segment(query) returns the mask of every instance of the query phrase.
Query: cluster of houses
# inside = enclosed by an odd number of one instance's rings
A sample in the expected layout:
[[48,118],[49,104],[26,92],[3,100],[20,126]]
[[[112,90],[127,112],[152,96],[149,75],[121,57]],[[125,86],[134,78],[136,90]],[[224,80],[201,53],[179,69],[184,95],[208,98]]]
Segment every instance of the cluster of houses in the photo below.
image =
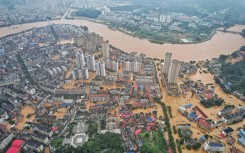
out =
[[[159,126],[158,125],[156,121],[157,121],[157,111],[155,111],[147,113],[142,113],[144,112],[133,114],[130,108],[131,107],[123,106],[122,108],[121,106],[118,113],[120,114],[119,128],[120,127],[121,128],[121,132],[122,138],[128,150],[135,151],[142,147],[144,143],[141,137],[140,138],[140,134],[146,132],[146,131],[149,132],[153,130],[157,130]],[[163,123],[160,123],[162,129],[163,131]]]
[[68,8],[68,3],[64,1],[63,2],[63,3],[59,1],[55,2],[49,1],[45,1],[45,3],[42,1],[33,2],[31,1],[23,1],[25,2],[21,3],[16,2],[10,3],[15,6],[10,6],[6,3],[2,3],[1,6],[1,10],[2,10],[1,14],[0,23],[1,26],[7,26],[32,22],[45,21],[48,19],[53,19],[60,15],[60,13],[65,13],[66,8]]

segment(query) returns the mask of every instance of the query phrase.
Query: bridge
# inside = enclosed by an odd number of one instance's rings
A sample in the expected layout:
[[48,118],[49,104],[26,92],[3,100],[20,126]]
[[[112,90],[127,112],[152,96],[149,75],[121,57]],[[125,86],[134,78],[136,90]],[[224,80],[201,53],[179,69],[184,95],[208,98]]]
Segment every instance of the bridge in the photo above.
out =
[[224,29],[223,30],[221,29],[216,30],[218,31],[227,33],[236,34],[242,35],[242,32],[232,31]]

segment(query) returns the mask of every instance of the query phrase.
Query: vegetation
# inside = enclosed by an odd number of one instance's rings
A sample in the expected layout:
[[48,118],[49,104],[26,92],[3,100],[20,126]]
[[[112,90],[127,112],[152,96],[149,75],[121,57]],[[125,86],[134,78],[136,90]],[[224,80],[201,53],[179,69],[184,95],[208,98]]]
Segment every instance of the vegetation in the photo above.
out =
[[215,97],[207,100],[202,100],[201,103],[204,107],[208,108],[212,107],[216,105],[217,106],[221,106],[224,102],[224,100],[220,98]]
[[[244,96],[245,94],[245,68],[244,70],[245,64],[245,57],[243,54],[243,58],[241,61],[237,62],[234,64],[225,62],[228,57],[229,56],[223,55],[221,55],[219,59],[222,64],[221,70],[220,77],[226,81],[224,82],[230,82],[231,84],[231,90],[227,90],[224,84],[223,84],[216,79],[216,82],[221,85],[221,86],[224,91],[229,93],[235,91],[240,91]],[[239,51],[233,53],[232,56],[238,56],[237,54],[241,51],[245,51],[245,46],[242,46]]]
[[12,120],[7,121],[10,123],[8,124],[14,125],[16,123],[14,122],[16,121]]
[[178,152],[181,153],[182,153],[181,143],[180,143],[179,139],[176,140]]
[[101,12],[97,10],[87,9],[82,9],[76,12],[76,16],[81,16],[91,18],[98,18],[98,17],[101,13]]
[[94,137],[97,133],[98,129],[98,124],[95,122],[90,121],[86,123],[88,124],[88,130],[86,134],[88,135],[90,139]]
[[197,150],[198,149],[201,147],[201,144],[198,142],[193,145],[193,149]]
[[174,134],[177,134],[176,126],[174,124],[173,128]]
[[176,146],[173,135],[172,136],[172,131],[170,123],[170,120],[167,113],[167,109],[165,103],[161,102],[159,103],[162,107],[163,113],[164,111],[165,122],[167,129],[169,138],[169,142],[171,147],[172,148],[174,153],[177,153]]
[[29,114],[26,116],[29,120],[31,118],[32,114]]
[[181,129],[178,129],[178,134],[180,138],[183,137],[182,132],[181,134]]
[[124,151],[122,138],[121,138],[120,134],[110,133],[108,132],[104,134],[96,134],[94,137],[94,138],[88,140],[88,142],[85,142],[83,146],[78,146],[80,147],[75,148],[72,146],[63,146],[54,151],[56,152],[54,153],[72,153],[70,152],[77,153],[102,153],[100,152],[107,153],[123,153]]
[[56,138],[58,139],[54,139],[52,142],[52,146],[55,148],[57,148],[61,146],[63,142],[63,139],[61,138]]
[[173,118],[172,113],[171,106],[167,106],[168,112],[170,116],[171,120]]
[[72,123],[68,125],[68,130],[67,128],[68,132],[67,137],[70,137],[74,135],[73,131],[74,125],[74,123]]
[[147,132],[140,134],[140,136],[142,139],[144,144],[143,145],[140,149],[140,152],[145,153],[151,152],[154,153],[160,152],[165,153],[167,153],[168,149],[166,148],[168,148],[166,140],[164,138],[163,131],[162,133],[159,127],[158,131],[152,131],[151,135],[152,135],[151,137],[150,134]]

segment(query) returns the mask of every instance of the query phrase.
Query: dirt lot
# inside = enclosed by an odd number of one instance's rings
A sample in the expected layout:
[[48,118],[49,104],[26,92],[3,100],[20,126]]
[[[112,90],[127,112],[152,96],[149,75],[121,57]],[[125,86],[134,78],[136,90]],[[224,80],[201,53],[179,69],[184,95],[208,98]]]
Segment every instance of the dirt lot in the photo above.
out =
[[23,115],[23,116],[22,120],[21,118],[18,124],[17,123],[16,127],[18,130],[22,130],[24,128],[26,120],[27,121],[33,121],[35,119],[35,115],[32,115],[31,118],[28,119],[27,116],[28,114],[32,114],[35,113],[35,108],[34,108],[30,106],[24,106],[21,111],[20,114]]

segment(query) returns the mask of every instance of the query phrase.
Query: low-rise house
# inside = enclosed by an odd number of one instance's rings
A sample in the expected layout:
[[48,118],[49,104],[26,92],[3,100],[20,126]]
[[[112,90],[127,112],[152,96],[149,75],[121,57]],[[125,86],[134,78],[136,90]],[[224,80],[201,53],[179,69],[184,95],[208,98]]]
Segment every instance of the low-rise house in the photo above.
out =
[[177,127],[178,129],[182,129],[182,130],[186,129],[190,129],[191,125],[192,124],[178,124]]
[[229,153],[244,153],[244,152],[234,146],[232,146],[229,151]]
[[192,146],[196,144],[197,143],[197,139],[189,138],[185,139],[184,140],[184,145],[187,145]]
[[46,115],[48,114],[43,115],[37,114],[36,116],[36,120],[42,120],[44,122],[51,123],[55,123],[57,118],[56,116],[52,115]]
[[36,141],[41,143],[46,144],[49,142],[49,138],[45,135],[41,134],[37,132],[34,132],[31,136],[32,139]]
[[52,130],[52,125],[44,123],[40,124],[32,124],[31,127],[32,130],[40,133],[45,135],[49,137],[51,137],[53,133]]
[[228,114],[232,112],[235,107],[234,105],[228,105],[223,108],[225,109],[223,109],[218,112],[218,116],[223,116]]
[[232,136],[228,136],[226,140],[229,145],[233,145],[236,141],[237,140],[233,137]]
[[198,141],[199,143],[203,144],[208,138],[209,137],[204,135],[200,137]]
[[245,110],[241,110],[232,114],[228,114],[222,117],[222,120],[225,122],[223,123],[230,124],[242,121],[244,119],[245,111]]
[[198,121],[199,128],[200,126],[201,128],[209,131],[210,129],[211,131],[211,125],[207,120],[200,118]]
[[27,151],[32,150],[39,152],[43,151],[44,147],[44,145],[42,143],[31,140],[30,140],[28,141],[27,141],[24,147],[24,148],[26,151],[29,150]]
[[239,138],[238,137],[238,142],[245,147],[245,132],[242,128],[242,130],[240,130],[238,134]]
[[224,144],[220,142],[206,142],[204,146],[204,150],[207,152],[221,152],[225,151],[226,148],[225,144]]
[[190,137],[194,134],[193,133],[190,129],[184,129],[183,131],[183,128],[180,132],[180,134],[184,137]]
[[10,133],[7,133],[1,136],[0,134],[0,143],[1,141],[0,146],[0,150],[2,150],[9,145],[13,138],[14,138],[14,134],[12,133],[8,134]]
[[231,134],[235,131],[230,127],[228,127],[222,130],[222,134],[224,134],[226,136],[232,135]]
[[9,118],[8,115],[7,111],[3,110],[5,109],[0,108],[0,124],[2,124],[6,121],[5,120]]
[[110,100],[110,94],[90,94],[89,97],[90,101],[93,102],[109,102]]

